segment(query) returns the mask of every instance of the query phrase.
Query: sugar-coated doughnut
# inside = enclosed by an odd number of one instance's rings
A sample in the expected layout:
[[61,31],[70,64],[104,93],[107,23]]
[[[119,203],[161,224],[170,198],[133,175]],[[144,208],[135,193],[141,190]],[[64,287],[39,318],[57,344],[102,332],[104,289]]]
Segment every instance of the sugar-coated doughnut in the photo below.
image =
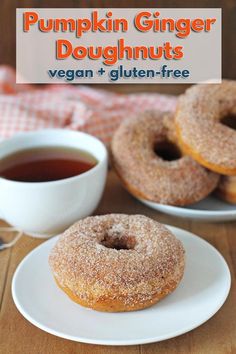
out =
[[179,146],[176,136],[173,114],[167,113],[163,113],[156,111],[151,112],[147,112],[135,118],[124,121],[115,133],[111,144],[112,158],[114,167],[120,177],[122,182],[131,193],[140,198],[164,204],[184,206],[201,200],[214,190],[219,180],[219,176],[201,166],[190,157],[183,154]]
[[175,120],[179,140],[184,151],[201,164],[211,170],[224,175],[236,175],[236,85],[236,81],[225,80],[220,84],[202,84],[194,86],[187,90],[185,94],[179,99]]
[[236,176],[222,176],[218,185],[217,190],[216,188],[216,193],[221,199],[233,204],[236,204]]
[[60,238],[52,250],[49,259],[50,266],[58,286],[74,301],[83,306],[102,311],[114,312],[138,310],[151,306],[170,293],[177,287],[183,275],[185,262],[184,249],[180,241],[163,225],[147,217],[140,215],[109,214],[108,215],[88,217],[79,221],[67,230]]

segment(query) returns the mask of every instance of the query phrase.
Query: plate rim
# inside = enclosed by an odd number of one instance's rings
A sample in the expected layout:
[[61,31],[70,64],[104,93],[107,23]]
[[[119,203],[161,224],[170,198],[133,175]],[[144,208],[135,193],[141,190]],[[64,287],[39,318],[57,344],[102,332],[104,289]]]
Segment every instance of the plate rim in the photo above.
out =
[[25,256],[18,265],[15,271],[12,279],[11,288],[12,297],[15,305],[17,309],[23,317],[36,327],[48,333],[56,336],[65,339],[88,344],[104,345],[109,346],[124,346],[139,345],[163,341],[169,339],[177,337],[181,335],[189,332],[200,326],[206,322],[216,314],[225,302],[229,294],[231,286],[231,275],[230,270],[226,261],[219,251],[212,245],[207,241],[201,237],[187,230],[170,225],[163,224],[175,234],[175,231],[179,232],[183,232],[194,239],[204,243],[214,251],[221,260],[224,267],[227,272],[227,287],[221,300],[217,307],[208,315],[206,319],[196,322],[191,326],[171,333],[171,334],[162,335],[161,338],[157,336],[144,339],[130,340],[93,339],[71,335],[61,332],[56,331],[38,322],[29,314],[23,308],[18,300],[16,293],[16,282],[17,276],[24,264],[32,255],[38,251],[38,248],[44,247],[48,243],[52,243],[56,242],[60,235],[55,236],[44,242],[36,247]]
[[[235,216],[236,218],[236,204],[235,206],[235,210],[213,210],[195,209],[191,209],[186,206],[187,207],[175,206],[166,204],[162,204],[141,198],[136,198],[147,206],[155,210],[159,210],[163,212],[168,212],[164,209],[170,208],[171,211],[179,210],[183,210],[185,214],[191,215],[194,216],[200,216],[204,213],[204,216]],[[155,208],[150,205],[158,206]]]

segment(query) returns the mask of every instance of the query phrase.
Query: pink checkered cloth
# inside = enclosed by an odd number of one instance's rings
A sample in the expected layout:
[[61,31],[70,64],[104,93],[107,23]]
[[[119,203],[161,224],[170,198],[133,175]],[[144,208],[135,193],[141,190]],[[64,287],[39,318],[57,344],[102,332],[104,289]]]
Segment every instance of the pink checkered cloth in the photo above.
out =
[[12,68],[5,66],[0,66],[0,138],[6,138],[11,136],[20,131],[29,131],[47,128],[64,128],[83,131],[96,136],[106,143],[110,142],[113,133],[120,123],[124,118],[133,116],[148,109],[157,109],[162,111],[173,110],[176,104],[176,97],[151,93],[131,94],[118,94],[105,90],[101,90],[82,85],[48,85],[42,89],[39,85],[35,86],[19,84],[15,84],[15,72]]

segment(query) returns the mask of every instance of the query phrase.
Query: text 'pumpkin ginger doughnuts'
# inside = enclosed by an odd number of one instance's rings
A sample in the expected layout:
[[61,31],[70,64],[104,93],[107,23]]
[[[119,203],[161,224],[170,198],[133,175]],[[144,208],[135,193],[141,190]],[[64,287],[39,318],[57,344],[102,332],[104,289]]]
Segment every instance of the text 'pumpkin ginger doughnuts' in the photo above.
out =
[[149,307],[174,290],[178,285],[183,275],[185,262],[184,257],[184,250],[182,244],[165,226],[149,218],[139,215],[110,214],[101,216],[88,217],[76,223],[63,234],[52,250],[49,258],[49,262],[56,281],[60,288],[74,301],[82,305],[96,310],[112,312],[131,311]]
[[236,175],[236,85],[236,81],[225,80],[220,84],[203,84],[194,86],[187,90],[186,92],[179,100],[175,119],[178,137],[185,152],[191,156],[202,165],[216,172],[226,175]]
[[135,118],[124,121],[115,133],[111,145],[113,165],[124,184],[131,193],[140,198],[153,201],[158,203],[182,206],[196,202],[204,198],[216,187],[219,177],[214,173],[209,171],[194,161],[191,157],[183,155],[178,145],[174,127],[174,122],[172,114],[163,113],[156,111],[151,112],[147,112]]
[[233,204],[236,204],[236,176],[221,176],[220,181],[216,190],[216,193],[221,199]]

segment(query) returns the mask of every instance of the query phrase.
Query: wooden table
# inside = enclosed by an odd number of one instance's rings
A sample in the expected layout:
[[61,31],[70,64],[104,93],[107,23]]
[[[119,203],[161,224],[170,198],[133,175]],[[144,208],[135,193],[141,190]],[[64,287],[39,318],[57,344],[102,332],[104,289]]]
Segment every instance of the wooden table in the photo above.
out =
[[225,258],[230,268],[232,276],[232,286],[230,294],[222,309],[211,319],[207,323],[188,333],[173,339],[153,344],[125,347],[110,347],[82,344],[59,338],[44,332],[35,327],[23,318],[14,305],[11,294],[11,282],[13,274],[17,266],[24,256],[43,241],[25,236],[19,241],[15,247],[9,250],[1,251],[0,257],[0,354],[45,354],[84,353],[88,354],[127,353],[157,354],[180,353],[212,354],[236,353],[236,290],[235,281],[236,259],[236,222],[220,223],[204,223],[181,219],[162,214],[145,207],[126,192],[113,172],[110,171],[104,195],[96,214],[116,213],[141,214],[149,216],[161,222],[166,223],[189,230],[200,235],[218,249]]

